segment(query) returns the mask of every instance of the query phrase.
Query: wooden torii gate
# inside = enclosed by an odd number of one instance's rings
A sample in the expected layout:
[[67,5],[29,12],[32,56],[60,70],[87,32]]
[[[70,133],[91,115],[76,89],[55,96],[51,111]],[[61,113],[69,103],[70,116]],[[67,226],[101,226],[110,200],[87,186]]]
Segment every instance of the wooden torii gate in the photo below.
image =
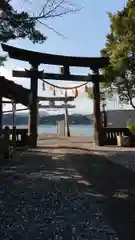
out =
[[[109,64],[109,59],[104,57],[91,57],[93,58],[85,57],[74,57],[58,55],[49,54],[31,51],[26,50],[10,46],[5,44],[1,44],[4,51],[8,52],[9,56],[14,59],[25,61],[30,63],[32,67],[29,71],[13,71],[13,76],[16,77],[31,78],[31,82],[30,113],[30,117],[29,130],[31,141],[31,146],[36,148],[37,142],[37,100],[38,82],[38,78],[43,79],[65,80],[68,81],[85,81],[93,83],[93,98],[94,110],[93,108],[94,116],[94,136],[95,144],[100,146],[103,145],[103,138],[101,122],[100,105],[100,93],[99,82],[104,81],[104,77],[99,74],[99,69],[103,68]],[[38,68],[40,64],[45,64],[62,66],[60,74],[52,73],[44,73],[44,71],[39,71]],[[89,67],[93,71],[93,75],[87,74],[89,75],[70,75],[70,67],[74,67]]]

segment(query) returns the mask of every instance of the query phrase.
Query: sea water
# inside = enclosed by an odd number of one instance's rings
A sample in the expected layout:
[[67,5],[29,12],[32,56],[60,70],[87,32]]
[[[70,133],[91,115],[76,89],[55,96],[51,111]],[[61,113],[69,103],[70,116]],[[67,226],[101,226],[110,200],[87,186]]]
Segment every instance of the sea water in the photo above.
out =
[[[70,127],[71,135],[80,135],[89,136],[93,136],[93,126],[91,125],[71,125]],[[57,127],[54,125],[39,125],[38,127],[38,131],[39,135],[41,133],[57,133]],[[18,126],[16,127],[18,128],[27,128],[27,125],[20,125]]]

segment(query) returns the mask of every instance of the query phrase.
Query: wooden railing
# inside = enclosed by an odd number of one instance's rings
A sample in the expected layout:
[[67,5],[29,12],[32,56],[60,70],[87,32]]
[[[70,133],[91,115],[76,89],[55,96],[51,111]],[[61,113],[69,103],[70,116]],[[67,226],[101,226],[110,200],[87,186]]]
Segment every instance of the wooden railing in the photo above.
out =
[[16,146],[26,146],[28,143],[28,129],[16,129]]
[[132,134],[128,128],[103,128],[103,133],[104,145],[117,145],[117,135],[122,136],[132,136]]
[[9,129],[9,128],[7,125],[0,133],[0,156],[1,154],[3,155],[5,159],[10,159],[14,150],[15,147],[20,147],[27,146],[28,144],[28,130],[26,129],[15,129],[17,128]]
[[[27,145],[28,143],[28,129],[16,129],[15,132],[16,137],[15,141],[15,145],[18,147],[22,147]],[[14,134],[12,129],[10,129],[9,132],[9,140],[10,138],[12,145],[13,143],[13,134]],[[3,132],[4,134],[4,129],[2,130]]]

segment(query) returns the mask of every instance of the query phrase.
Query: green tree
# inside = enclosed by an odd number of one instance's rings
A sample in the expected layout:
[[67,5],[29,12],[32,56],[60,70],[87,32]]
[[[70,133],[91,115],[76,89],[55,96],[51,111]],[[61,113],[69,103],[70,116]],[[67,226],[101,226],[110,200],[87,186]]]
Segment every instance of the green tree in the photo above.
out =
[[108,15],[111,23],[110,26],[110,33],[107,35],[105,48],[101,52],[101,56],[109,56],[110,60],[109,66],[104,69],[103,73],[105,76],[105,82],[104,89],[109,88],[114,93],[118,94],[120,102],[126,104],[130,103],[133,108],[135,108],[135,104],[134,100],[135,94],[135,0],[129,0],[123,10],[118,11],[114,14],[109,13]]
[[[20,38],[26,38],[26,37],[34,43],[43,43],[46,39],[46,37],[42,31],[41,33],[38,29],[37,25],[41,24],[56,32],[58,34],[59,34],[56,30],[48,26],[46,22],[48,19],[60,17],[70,13],[73,13],[79,10],[65,0],[48,0],[44,1],[44,3],[37,13],[33,15],[33,12],[18,11],[13,8],[11,0],[0,0],[0,42],[7,42],[10,40],[12,40]],[[0,57],[0,66],[6,58],[2,57]]]
[[[108,103],[106,102],[112,100],[113,94],[113,93],[110,86],[108,87],[106,83],[100,83],[100,99],[101,105],[106,104]],[[93,100],[93,87],[88,87],[87,90],[88,97],[89,99]]]

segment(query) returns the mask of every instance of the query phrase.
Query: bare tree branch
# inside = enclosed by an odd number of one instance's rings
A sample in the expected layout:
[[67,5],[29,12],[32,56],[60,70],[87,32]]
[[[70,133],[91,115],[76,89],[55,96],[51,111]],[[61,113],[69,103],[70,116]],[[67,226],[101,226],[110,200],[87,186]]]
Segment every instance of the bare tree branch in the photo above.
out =
[[[32,6],[29,8],[27,5],[26,9],[31,9],[29,11],[25,10],[25,7],[23,11],[21,10],[20,14],[24,14],[26,12],[28,13],[28,18],[27,16],[26,21],[32,23],[30,24],[34,24],[38,23],[42,25],[50,30],[54,32],[58,35],[65,39],[67,39],[63,34],[59,32],[54,28],[49,26],[47,20],[53,19],[56,18],[64,17],[64,16],[69,14],[73,14],[83,9],[81,8],[77,8],[77,7],[74,3],[73,5],[73,0],[37,0],[40,1],[41,6],[38,11],[34,9],[34,6],[35,0],[23,0],[25,5],[25,3],[29,4]],[[0,21],[9,21],[10,15],[9,13],[15,14],[13,15],[17,17],[18,11],[14,10],[8,3],[11,1],[9,0],[0,0],[0,8],[3,12],[2,11],[2,16],[0,13]],[[10,23],[12,20],[13,19],[10,19]],[[18,21],[17,18],[16,21]]]
[[59,17],[65,15],[69,14],[70,13],[76,13],[76,12],[81,10],[81,8],[76,8],[72,5],[71,4],[67,4],[67,1],[63,0],[46,0],[46,2],[42,8],[42,9],[39,15],[37,16],[31,17],[32,20],[45,19],[45,20],[49,18]]
[[62,17],[69,14],[74,14],[83,9],[82,7],[80,8],[79,8],[75,5],[69,1],[67,0],[44,0],[44,2],[38,14],[34,14],[34,16],[29,16],[29,19],[33,21],[36,21],[44,26],[49,29],[53,31],[60,36],[67,39],[64,35],[60,33],[55,29],[54,28],[49,26],[45,21],[51,19]]
[[55,29],[44,23],[39,20],[37,20],[40,24],[44,26],[50,30],[51,30],[64,39],[69,39],[67,38],[62,34],[55,30]]

